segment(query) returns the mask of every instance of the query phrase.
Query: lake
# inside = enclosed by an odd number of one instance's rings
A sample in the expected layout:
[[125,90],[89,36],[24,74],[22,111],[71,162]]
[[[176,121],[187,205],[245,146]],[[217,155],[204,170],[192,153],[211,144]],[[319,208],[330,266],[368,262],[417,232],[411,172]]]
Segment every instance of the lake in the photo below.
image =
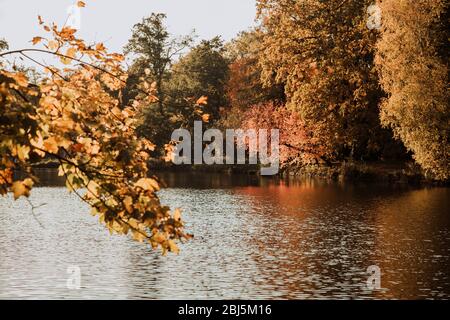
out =
[[[89,214],[89,208],[74,195],[67,192],[53,175],[41,173],[44,186],[34,189],[30,198],[35,207],[34,215],[27,200],[13,201],[11,196],[0,199],[0,299],[14,298],[31,299],[327,299],[401,299],[450,298],[450,188],[419,188],[363,184],[347,184],[309,180],[274,180],[242,175],[234,176],[204,173],[174,173],[161,175],[168,187],[160,192],[162,203],[182,208],[187,230],[195,235],[193,240],[180,246],[181,254],[163,257],[159,252],[152,252],[148,246],[137,243],[124,236],[112,235]],[[372,265],[380,269],[381,288],[369,288],[366,283],[370,275],[367,271]],[[80,271],[80,289],[68,287],[74,268]]]

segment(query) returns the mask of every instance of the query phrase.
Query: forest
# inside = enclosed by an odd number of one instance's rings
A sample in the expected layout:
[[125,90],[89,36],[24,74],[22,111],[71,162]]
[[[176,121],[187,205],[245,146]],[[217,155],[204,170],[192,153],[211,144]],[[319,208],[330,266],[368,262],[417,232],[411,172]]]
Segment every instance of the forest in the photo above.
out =
[[[7,39],[0,42],[0,196],[11,192],[16,199],[28,195],[39,182],[33,171],[35,165],[48,161],[56,163],[67,187],[92,207],[92,212],[113,233],[132,234],[135,240],[148,243],[164,252],[179,252],[178,243],[192,238],[185,230],[181,212],[162,205],[157,194],[161,186],[152,166],[170,160],[171,133],[178,128],[193,130],[193,121],[202,121],[205,128],[234,129],[280,129],[280,161],[283,172],[301,172],[310,168],[348,167],[353,164],[397,166],[411,170],[429,181],[447,183],[450,177],[449,49],[449,3],[444,0],[382,0],[369,10],[374,1],[360,0],[257,0],[257,27],[243,31],[229,42],[219,36],[209,39],[199,39],[195,34],[173,35],[168,31],[165,13],[150,13],[133,26],[132,35],[122,53],[110,53],[103,43],[89,44],[79,38],[75,29],[37,20],[48,37],[34,37],[30,48],[9,48]],[[32,53],[46,54],[59,60],[52,65],[43,65]],[[35,68],[18,64],[12,57],[19,57],[33,64]],[[78,1],[78,6],[89,11],[89,2]],[[14,177],[18,170],[25,175],[19,181]]]

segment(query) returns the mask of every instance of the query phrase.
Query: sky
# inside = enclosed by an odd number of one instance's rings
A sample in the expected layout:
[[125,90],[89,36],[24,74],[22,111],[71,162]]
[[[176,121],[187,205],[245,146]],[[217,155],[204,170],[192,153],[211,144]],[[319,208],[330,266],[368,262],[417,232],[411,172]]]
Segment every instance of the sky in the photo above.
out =
[[[88,43],[95,42],[103,42],[111,52],[121,52],[131,34],[132,26],[153,12],[167,13],[167,24],[170,32],[175,35],[189,34],[194,28],[200,39],[209,39],[220,34],[224,40],[230,40],[240,31],[247,29],[255,24],[254,19],[256,14],[255,0],[128,0],[124,1],[114,0],[84,0],[86,7],[81,10],[81,19],[79,35]],[[71,0],[0,0],[0,38],[5,38],[8,42],[11,49],[30,47],[30,40],[37,35],[42,35],[36,17],[40,14],[46,22],[55,22],[59,25],[63,25],[66,21],[68,16],[67,9],[77,1]]]

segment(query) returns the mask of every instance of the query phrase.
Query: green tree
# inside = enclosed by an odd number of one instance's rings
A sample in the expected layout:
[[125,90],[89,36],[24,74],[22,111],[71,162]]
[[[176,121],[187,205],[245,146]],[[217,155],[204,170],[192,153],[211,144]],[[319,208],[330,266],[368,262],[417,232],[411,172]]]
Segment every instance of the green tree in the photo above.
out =
[[168,89],[170,93],[168,104],[174,115],[183,121],[185,125],[192,123],[193,118],[199,114],[192,108],[192,101],[202,97],[207,97],[207,105],[203,107],[203,114],[211,116],[213,121],[219,119],[221,109],[228,105],[225,89],[229,72],[228,61],[224,56],[224,47],[223,42],[218,36],[210,40],[204,40],[176,63],[171,70],[171,77],[168,85]]
[[134,76],[130,78],[130,92],[134,90],[136,95],[136,79],[143,77],[155,83],[156,95],[158,99],[158,105],[160,113],[164,115],[164,105],[165,93],[163,85],[168,75],[173,59],[177,57],[184,50],[189,47],[193,40],[193,35],[176,38],[171,37],[164,22],[166,15],[161,13],[152,13],[149,17],[143,18],[142,22],[138,23],[133,26],[132,35],[124,49],[126,54],[133,54],[135,58],[131,71]]
[[450,175],[450,140],[449,83],[448,72],[449,54],[448,39],[450,38],[449,29],[449,2],[442,0],[383,0],[379,5],[383,13],[383,26],[380,39],[377,46],[377,64],[380,70],[381,78],[381,83],[388,96],[381,106],[381,118],[384,125],[393,129],[396,137],[400,138],[408,149],[413,152],[415,160],[428,172],[438,179],[448,179]]
[[170,69],[174,60],[186,49],[190,46],[193,40],[193,34],[177,38],[170,35],[165,24],[166,15],[161,13],[153,13],[148,17],[144,18],[141,22],[136,24],[133,28],[133,33],[124,50],[126,54],[131,54],[134,58],[133,64],[129,69],[130,76],[127,81],[127,85],[123,93],[123,101],[124,105],[129,104],[131,100],[141,96],[142,89],[149,89],[138,87],[143,83],[153,83],[153,87],[154,93],[157,98],[155,102],[148,105],[142,112],[140,125],[138,129],[138,133],[152,140],[157,146],[155,152],[161,156],[164,152],[164,145],[169,142],[172,126],[168,125],[170,115],[168,110],[166,110],[167,90],[165,86],[170,76]]

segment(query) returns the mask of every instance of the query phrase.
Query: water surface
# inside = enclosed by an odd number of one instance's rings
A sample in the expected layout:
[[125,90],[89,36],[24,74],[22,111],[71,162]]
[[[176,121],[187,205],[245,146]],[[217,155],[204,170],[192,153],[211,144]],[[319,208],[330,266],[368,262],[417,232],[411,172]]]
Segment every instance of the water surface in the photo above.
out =
[[[44,205],[34,210],[37,220],[33,217],[28,201],[14,201],[9,197],[0,199],[0,298],[51,299],[322,299],[376,299],[450,298],[450,219],[448,209],[450,192],[448,188],[413,188],[342,184],[311,181],[285,181],[263,180],[253,177],[179,173],[163,175],[169,188],[160,193],[163,203],[182,208],[189,232],[195,233],[195,239],[181,246],[181,255],[163,257],[158,253],[123,236],[111,236],[89,213],[89,208],[60,186],[35,188],[30,199],[35,206]],[[381,269],[381,289],[373,291],[367,288],[367,268],[374,265]],[[81,288],[73,291],[67,288],[68,267],[78,266],[81,271]],[[43,176],[45,185],[58,185],[53,176]]]

